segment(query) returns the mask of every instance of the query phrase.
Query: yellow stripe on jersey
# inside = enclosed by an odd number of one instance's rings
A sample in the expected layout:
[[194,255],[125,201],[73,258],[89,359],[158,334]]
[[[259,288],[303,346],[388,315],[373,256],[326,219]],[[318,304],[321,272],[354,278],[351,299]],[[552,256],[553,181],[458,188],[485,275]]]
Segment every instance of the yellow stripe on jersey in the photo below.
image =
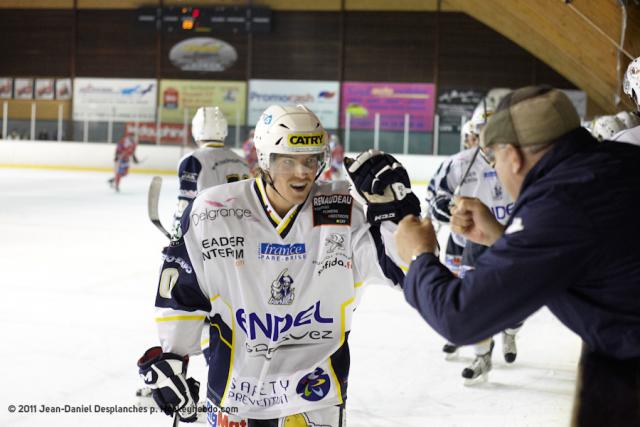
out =
[[340,400],[339,399],[339,404],[343,403],[342,395],[340,382],[339,382],[336,374],[332,365],[331,358],[328,359],[328,364],[331,375],[335,384],[337,390],[337,394]]
[[203,321],[206,317],[207,316],[185,315],[179,315],[177,316],[161,317],[155,318],[155,322],[157,323],[166,322],[176,321],[189,320],[198,320]]
[[[219,325],[215,323],[211,323],[211,326],[216,328],[218,331],[221,341],[225,343],[228,347],[232,349],[232,344],[231,344],[226,340],[223,337],[221,329]],[[232,338],[233,340],[233,336],[232,334]]]
[[265,211],[276,225],[276,226],[280,226],[281,220],[278,215],[274,213],[271,209],[267,208],[270,206],[263,183],[262,178],[257,178],[255,182],[256,182],[262,201],[263,206]]
[[[221,329],[219,325],[215,323],[211,323],[211,327],[212,326],[218,329],[219,335],[221,340],[230,348],[232,348],[232,346],[228,341],[224,339]],[[219,298],[221,294],[217,294],[209,299],[212,302]],[[230,308],[228,304],[221,299],[225,304],[226,305]],[[233,327],[232,329],[232,340],[233,338]],[[233,320],[233,314],[231,317],[232,317]]]
[[340,338],[339,347],[344,343],[345,339],[346,320],[346,316],[345,311],[347,306],[354,302],[355,298],[356,297],[352,297],[341,305],[341,334]]
[[[355,297],[353,297],[341,304],[341,331],[340,342],[338,348],[341,348],[344,343],[346,334],[346,315],[345,311],[347,306],[354,302]],[[327,359],[329,367],[334,382],[336,386],[338,396],[340,400],[340,404],[343,403],[341,387],[336,374],[332,365],[331,358]],[[358,286],[362,284],[362,282],[359,282],[354,285]]]
[[281,223],[277,226],[276,230],[280,235],[287,228],[290,222],[294,219],[298,212],[298,206],[293,210],[289,212],[289,213]]
[[354,285],[354,289],[356,289],[362,286],[364,282],[356,282]]

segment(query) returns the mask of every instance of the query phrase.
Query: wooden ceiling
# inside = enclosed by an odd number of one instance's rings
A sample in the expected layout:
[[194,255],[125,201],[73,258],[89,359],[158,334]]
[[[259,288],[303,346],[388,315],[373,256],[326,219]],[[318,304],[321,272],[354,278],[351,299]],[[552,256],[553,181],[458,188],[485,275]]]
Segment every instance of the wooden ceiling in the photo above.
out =
[[[275,10],[302,11],[437,11],[456,11],[466,13],[510,39],[553,68],[567,79],[586,92],[598,112],[611,112],[632,108],[630,101],[622,94],[620,88],[621,80],[629,60],[625,54],[619,54],[614,43],[620,43],[622,23],[622,8],[619,0],[569,0],[568,5],[566,0],[320,0],[83,0],[0,0],[0,8],[37,8],[60,9],[76,7],[82,9],[125,9],[156,5],[173,6],[204,6],[211,5],[244,6],[250,4],[267,6]],[[627,0],[627,25],[623,49],[634,58],[640,56],[640,8],[635,0]],[[621,70],[616,71],[619,55]],[[620,103],[615,102],[621,93]]]

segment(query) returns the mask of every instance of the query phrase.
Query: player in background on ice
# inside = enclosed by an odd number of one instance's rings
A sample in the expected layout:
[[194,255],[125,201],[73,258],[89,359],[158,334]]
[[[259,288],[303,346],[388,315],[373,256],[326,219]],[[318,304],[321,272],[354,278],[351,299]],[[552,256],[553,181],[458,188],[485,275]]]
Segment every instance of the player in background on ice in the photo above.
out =
[[630,63],[626,71],[623,84],[623,90],[631,99],[636,106],[636,110],[630,120],[629,118],[629,124],[633,124],[634,120],[636,124],[631,128],[622,131],[612,137],[611,140],[615,141],[631,143],[631,144],[640,145],[640,124],[637,120],[640,113],[640,56]]
[[322,175],[321,179],[327,181],[344,179],[343,172],[344,149],[337,134],[330,134],[329,139],[329,144],[331,160],[329,165]]
[[135,155],[135,153],[137,146],[133,132],[129,131],[126,131],[125,135],[119,140],[116,146],[116,151],[114,159],[114,177],[108,180],[111,187],[115,189],[116,193],[120,191],[120,182],[122,178],[128,174],[130,160],[137,164],[139,161]]
[[[138,360],[139,371],[161,409],[170,415],[178,409],[181,420],[194,421],[193,408],[198,399],[199,384],[182,372],[187,357],[198,353],[203,318],[210,317],[211,353],[207,391],[209,425],[320,425],[328,427],[344,427],[349,365],[348,341],[353,313],[365,288],[372,283],[401,287],[404,278],[394,246],[390,246],[395,223],[406,215],[420,213],[419,199],[412,193],[406,170],[390,155],[371,150],[345,162],[352,185],[345,181],[317,182],[329,159],[327,136],[317,116],[304,106],[290,107],[275,105],[264,110],[255,129],[255,141],[261,173],[257,178],[213,187],[199,194],[182,216],[183,235],[165,248],[156,301],[160,347],[151,348]],[[366,202],[366,212],[357,200]]]
[[[451,200],[450,191],[446,183],[446,175],[450,169],[453,155],[441,163],[436,172],[429,182],[426,194],[426,200],[428,207],[428,216],[434,220],[441,224],[448,224],[451,216],[449,209],[449,205]],[[461,266],[462,256],[465,240],[450,232],[445,250],[445,264],[454,274],[458,275]],[[467,149],[475,147],[478,143],[476,134],[471,131],[472,127],[472,121],[468,120],[462,127],[461,131],[463,139],[463,147]]]
[[[459,186],[459,196],[476,197],[489,207],[497,220],[503,224],[507,222],[513,208],[513,201],[503,188],[494,170],[480,152],[474,159],[479,141],[479,135],[482,128],[505,92],[501,91],[499,95],[485,101],[478,105],[470,121],[469,132],[470,137],[466,139],[468,148],[453,156],[440,177],[439,182],[435,183],[437,189],[433,204],[435,208],[431,210],[433,218],[450,220],[451,215],[450,208],[455,192]],[[492,369],[492,353],[494,345],[493,337],[472,345],[476,357],[471,365],[462,370],[462,375],[469,384],[478,380],[486,380],[488,372]],[[466,272],[473,269],[477,258],[487,249],[483,246],[469,241],[454,233],[450,233],[451,240],[463,248],[461,257],[456,259],[451,256],[451,260],[446,265],[459,262],[459,267],[452,270],[458,277],[463,277]],[[502,349],[504,358],[507,363],[513,363],[517,356],[516,335],[523,323],[519,322],[502,332]],[[447,359],[453,359],[457,354],[459,346],[454,343],[447,342],[443,347]],[[467,176],[463,179],[465,172],[471,167]]]
[[228,127],[227,122],[221,110],[217,107],[200,107],[192,119],[192,135],[199,148],[183,157],[180,161],[178,167],[179,187],[178,202],[171,234],[179,237],[179,228],[182,215],[189,203],[193,201],[198,193],[207,188],[221,184],[250,178],[249,168],[243,159],[223,144],[228,134]]
[[258,167],[258,160],[254,142],[253,140],[255,132],[256,131],[252,129],[249,134],[248,139],[243,143],[242,147],[246,164],[247,162],[252,177],[255,177],[257,175]]

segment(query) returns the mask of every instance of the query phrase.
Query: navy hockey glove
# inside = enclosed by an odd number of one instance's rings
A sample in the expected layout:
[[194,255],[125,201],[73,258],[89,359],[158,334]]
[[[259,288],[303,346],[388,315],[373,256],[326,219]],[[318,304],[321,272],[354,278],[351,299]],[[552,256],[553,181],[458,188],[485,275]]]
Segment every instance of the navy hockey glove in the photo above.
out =
[[197,417],[196,407],[199,396],[199,382],[192,378],[186,379],[183,370],[188,362],[188,356],[182,357],[172,353],[163,353],[161,347],[151,347],[138,361],[139,372],[146,385],[152,389],[152,396],[159,407],[165,414],[172,416],[178,410],[180,420],[187,423],[196,421]]
[[420,216],[420,203],[417,197],[412,192],[409,178],[406,170],[393,156],[377,150],[369,150],[360,154],[355,160],[347,157],[343,159],[348,178],[356,192],[356,198],[367,205],[367,218],[368,222],[375,225],[387,220],[397,223],[405,216],[410,214]]

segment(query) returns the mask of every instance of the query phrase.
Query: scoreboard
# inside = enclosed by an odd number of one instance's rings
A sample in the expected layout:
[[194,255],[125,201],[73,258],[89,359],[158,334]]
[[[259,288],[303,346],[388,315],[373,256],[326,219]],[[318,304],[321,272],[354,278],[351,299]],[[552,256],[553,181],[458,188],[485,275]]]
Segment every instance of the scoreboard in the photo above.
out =
[[137,9],[137,22],[141,25],[153,26],[167,32],[183,32],[206,33],[214,31],[219,32],[269,32],[271,28],[271,9],[264,7],[229,7],[225,6],[207,7],[179,7],[153,8],[149,7]]

